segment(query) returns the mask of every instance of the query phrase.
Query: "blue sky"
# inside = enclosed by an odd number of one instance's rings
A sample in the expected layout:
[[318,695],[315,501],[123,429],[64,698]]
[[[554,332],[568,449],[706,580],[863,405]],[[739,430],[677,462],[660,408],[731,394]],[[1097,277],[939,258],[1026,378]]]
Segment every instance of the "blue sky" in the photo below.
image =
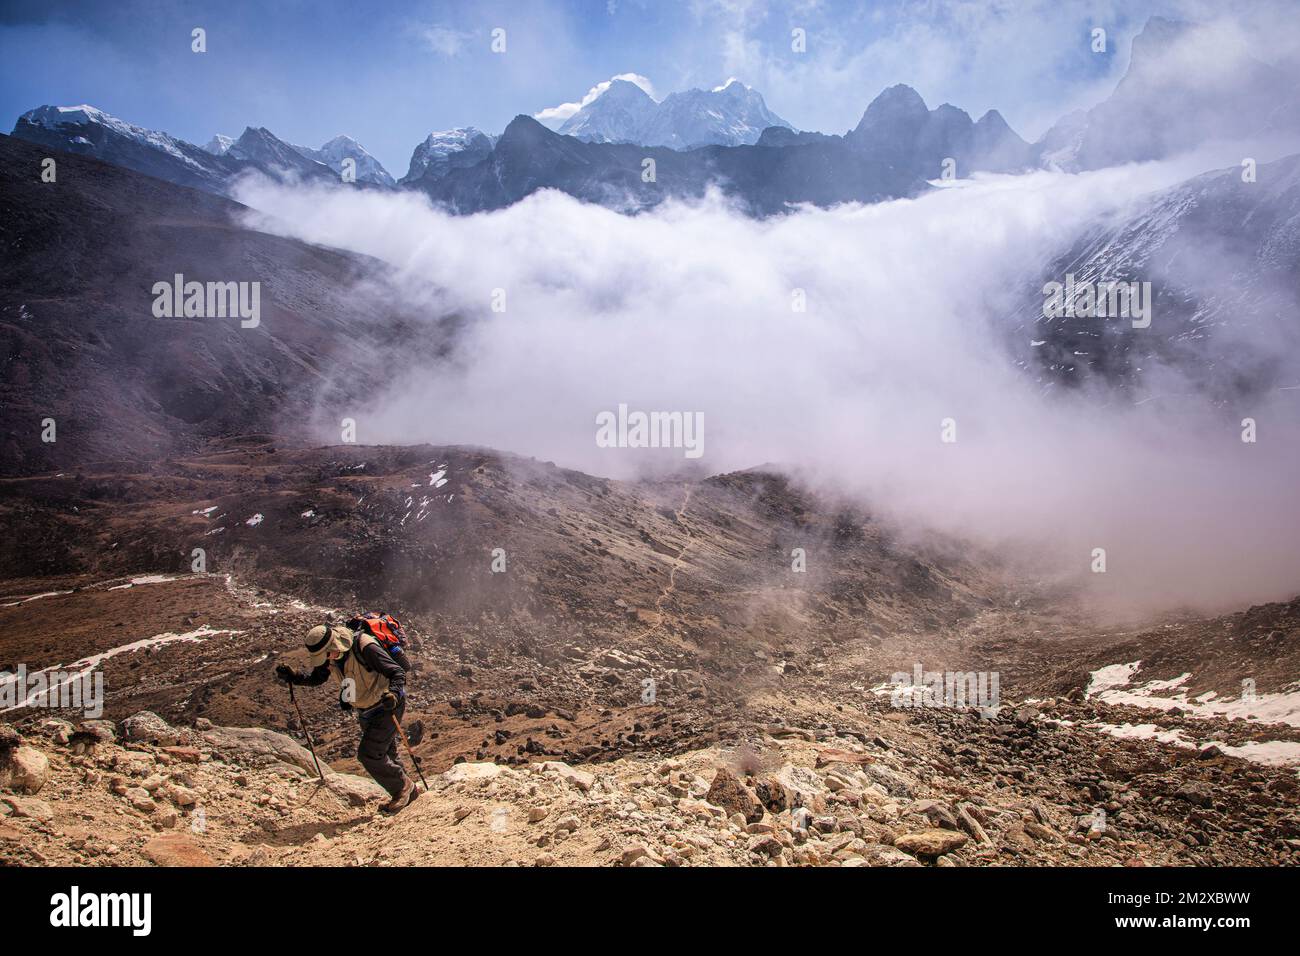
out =
[[[404,175],[413,147],[431,131],[470,124],[497,133],[516,115],[579,100],[592,86],[616,74],[634,72],[650,79],[658,96],[694,86],[713,87],[733,76],[763,92],[770,107],[798,128],[842,132],[856,123],[867,103],[886,86],[902,81],[917,88],[931,106],[948,101],[977,116],[996,107],[1021,134],[1033,140],[1064,111],[1096,102],[1111,89],[1126,65],[1129,41],[1150,13],[1196,16],[1196,0],[895,0],[851,3],[828,0],[460,0],[379,3],[291,0],[257,3],[142,0],[72,3],[55,0],[0,0],[0,124],[9,129],[20,113],[39,105],[89,103],[124,119],[201,144],[218,132],[237,136],[246,125],[265,126],[285,140],[315,146],[341,132],[354,136],[397,176]],[[1093,26],[1108,29],[1107,52],[1096,55],[1089,46]],[[207,53],[190,50],[193,27],[207,30]],[[807,52],[791,51],[791,29],[806,30]],[[506,52],[491,52],[491,30],[506,30]]]

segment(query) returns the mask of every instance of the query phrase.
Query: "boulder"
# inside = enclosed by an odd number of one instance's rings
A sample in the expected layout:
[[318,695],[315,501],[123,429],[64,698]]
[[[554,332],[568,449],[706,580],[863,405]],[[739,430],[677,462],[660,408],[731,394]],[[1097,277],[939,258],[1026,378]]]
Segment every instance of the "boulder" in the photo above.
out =
[[1212,808],[1214,804],[1214,792],[1207,785],[1196,782],[1189,782],[1180,787],[1175,794],[1176,798],[1206,809]]
[[39,722],[36,729],[40,733],[50,738],[59,744],[67,744],[74,730],[74,726],[69,721],[58,718],[47,718]]
[[129,741],[159,745],[171,745],[179,742],[179,732],[158,715],[149,711],[141,711],[123,720],[122,729],[124,738]]
[[1039,712],[1037,708],[1032,705],[1025,704],[1016,709],[1013,716],[1015,723],[1019,725],[1027,725],[1031,723],[1039,717]]
[[43,800],[11,796],[2,796],[0,800],[11,812],[15,818],[29,818],[44,823],[53,819],[54,814],[50,805]]
[[895,798],[910,799],[914,796],[911,784],[901,775],[880,763],[870,763],[862,766],[861,770],[869,780],[877,785],[890,796]]
[[957,822],[960,828],[978,842],[987,844],[991,842],[982,825],[968,804],[958,804],[957,809]]
[[40,791],[45,784],[48,776],[49,762],[44,753],[33,747],[21,744],[0,754],[0,787],[22,793],[34,794]]
[[932,859],[957,849],[966,844],[970,838],[964,833],[953,830],[930,828],[899,836],[894,843],[895,848],[919,857]]
[[625,849],[620,855],[620,861],[623,866],[631,866],[636,865],[639,860],[649,857],[649,851],[643,844],[633,844]]
[[373,800],[388,800],[389,796],[385,790],[372,780],[355,775],[333,772],[326,772],[326,788],[341,797],[351,806],[364,806]]
[[859,753],[833,748],[823,748],[818,751],[815,762],[816,769],[839,763],[860,766],[874,762],[875,758],[869,754]]
[[88,735],[100,743],[114,743],[117,737],[115,726],[112,721],[104,719],[88,719],[82,721],[78,726],[78,731]]
[[784,811],[789,805],[790,799],[785,787],[780,781],[770,777],[763,777],[755,780],[753,784],[753,790],[759,802],[774,814]]
[[731,813],[738,813],[749,823],[760,821],[764,815],[764,807],[755,794],[747,787],[727,768],[719,768],[706,796],[707,801]]
[[215,726],[203,733],[203,737],[212,747],[224,751],[271,758],[297,768],[312,776],[316,776],[316,769],[310,751],[285,734],[263,728],[240,728]]

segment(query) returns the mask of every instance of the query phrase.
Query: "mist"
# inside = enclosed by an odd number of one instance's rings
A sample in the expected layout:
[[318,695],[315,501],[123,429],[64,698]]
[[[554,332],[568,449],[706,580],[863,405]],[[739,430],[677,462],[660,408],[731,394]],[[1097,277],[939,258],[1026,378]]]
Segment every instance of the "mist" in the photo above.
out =
[[[752,220],[718,195],[629,217],[546,190],[501,211],[456,218],[416,195],[282,186],[251,179],[240,189],[250,226],[376,257],[388,263],[406,306],[435,320],[453,312],[466,319],[450,359],[400,375],[364,409],[330,409],[330,420],[353,416],[365,444],[477,444],[528,455],[610,478],[727,472],[772,462],[820,489],[848,496],[913,533],[956,535],[1033,560],[1039,578],[1074,580],[1100,609],[1128,614],[1178,607],[1207,611],[1294,596],[1300,571],[1294,390],[1246,410],[1215,408],[1173,369],[1156,378],[1181,396],[1176,408],[1045,390],[1017,364],[1007,344],[1011,320],[1026,301],[1041,301],[1041,270],[1091,223],[1121,216],[1148,194],[1208,168],[1189,158],[1074,175],[1053,172],[980,177],[912,199]],[[634,410],[703,414],[702,458],[688,459],[680,448],[638,449],[599,447],[596,421],[623,404]],[[1239,440],[1243,414],[1261,423],[1256,444]],[[1107,573],[1091,573],[1094,548],[1106,549]],[[957,440],[940,441],[945,420],[950,420]]]

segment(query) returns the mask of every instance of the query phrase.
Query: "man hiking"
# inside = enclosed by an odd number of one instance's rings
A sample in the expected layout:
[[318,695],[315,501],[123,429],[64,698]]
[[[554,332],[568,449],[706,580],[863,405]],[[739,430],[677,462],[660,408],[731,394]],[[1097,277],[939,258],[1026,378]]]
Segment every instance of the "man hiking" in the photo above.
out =
[[378,784],[387,791],[391,799],[380,807],[382,812],[394,814],[418,797],[418,791],[400,761],[398,745],[399,722],[404,714],[406,671],[374,636],[363,627],[354,630],[340,623],[312,627],[303,641],[311,657],[312,672],[303,674],[282,663],[275,668],[277,678],[294,685],[319,686],[332,676],[341,683],[340,703],[344,710],[356,710],[361,727],[358,759]]

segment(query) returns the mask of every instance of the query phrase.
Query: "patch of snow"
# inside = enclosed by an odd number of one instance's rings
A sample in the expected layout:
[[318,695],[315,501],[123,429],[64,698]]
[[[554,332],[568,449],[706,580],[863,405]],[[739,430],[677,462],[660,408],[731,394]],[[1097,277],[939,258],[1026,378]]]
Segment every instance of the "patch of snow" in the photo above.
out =
[[[79,660],[69,665],[55,665],[27,675],[28,682],[37,675],[58,671],[66,678],[46,688],[28,695],[24,701],[4,710],[11,710],[39,703],[53,693],[57,695],[58,690],[92,672],[105,661],[120,655],[178,642],[200,643],[208,637],[223,634],[240,634],[244,631],[229,629],[214,629],[205,625],[195,630],[181,634],[169,632],[132,642]],[[17,675],[9,675],[6,684],[17,681]]]
[[244,522],[248,527],[255,527],[261,524],[264,519],[263,513],[256,513]]
[[1274,766],[1285,766],[1300,765],[1300,742],[1288,741],[1250,741],[1240,746],[1232,746],[1216,740],[1196,741],[1189,737],[1180,728],[1163,730],[1155,724],[1123,724],[1089,723],[1087,727],[1121,739],[1143,739],[1184,748],[1200,750],[1210,746],[1216,746],[1225,754],[1263,765]]
[[1115,687],[1127,685],[1141,666],[1141,660],[1132,663],[1109,665],[1092,672],[1090,682],[1086,692],[1086,696],[1091,696]]
[[1203,719],[1222,717],[1230,720],[1239,719],[1259,723],[1279,723],[1300,727],[1300,682],[1293,682],[1277,693],[1252,695],[1234,699],[1222,697],[1211,691],[1190,699],[1184,689],[1171,696],[1163,694],[1181,687],[1192,677],[1189,672],[1169,680],[1157,680],[1133,687],[1129,686],[1142,662],[1113,665],[1094,672],[1087,693],[1108,705],[1123,705],[1168,711],[1176,708],[1195,718]]
[[0,607],[12,607],[49,597],[64,595],[72,593],[72,591],[68,590],[66,591],[51,591],[25,597],[19,600],[0,605]]
[[165,584],[169,581],[174,581],[176,578],[169,578],[165,575],[144,575],[143,578],[134,578],[130,580],[125,584],[115,584],[108,591],[125,591],[126,588],[133,588],[140,584]]

